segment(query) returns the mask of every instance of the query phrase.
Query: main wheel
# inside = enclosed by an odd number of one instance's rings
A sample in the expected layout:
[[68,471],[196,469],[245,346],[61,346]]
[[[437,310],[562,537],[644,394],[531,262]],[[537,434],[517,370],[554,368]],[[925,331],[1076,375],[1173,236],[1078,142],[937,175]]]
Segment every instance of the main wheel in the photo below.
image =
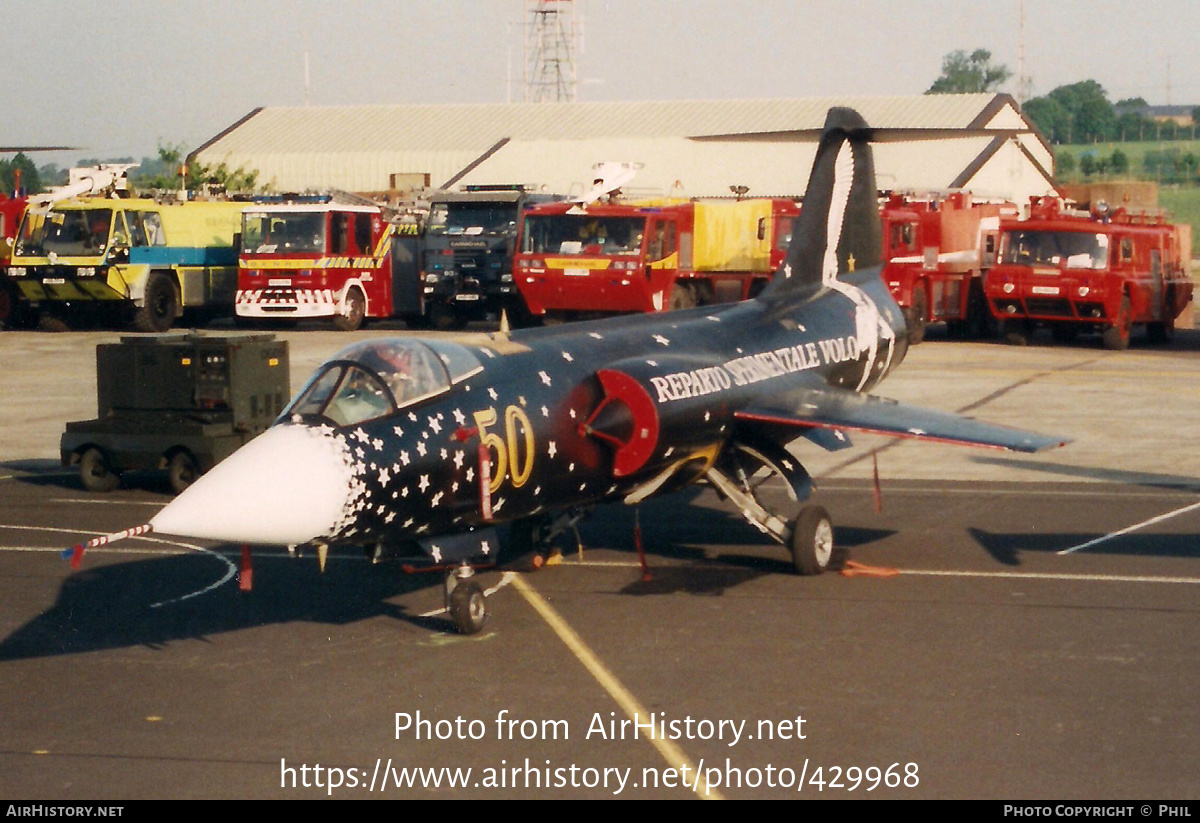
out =
[[906,312],[906,320],[908,335],[908,341],[910,345],[916,345],[923,341],[928,321],[927,297],[923,286],[919,285],[913,289],[912,304]]
[[694,308],[698,305],[696,294],[690,284],[676,281],[672,290],[668,307],[672,311]]
[[486,599],[482,589],[478,584],[472,581],[468,583],[461,583],[452,591],[449,610],[451,619],[460,633],[468,635],[480,632],[487,618]]
[[1126,350],[1129,345],[1132,322],[1132,309],[1129,297],[1125,294],[1121,301],[1117,316],[1113,325],[1104,330],[1102,338],[1104,348],[1112,350]]
[[108,492],[118,488],[120,481],[120,474],[113,469],[108,459],[100,449],[93,447],[86,450],[80,458],[80,477],[83,485],[88,491],[97,492]]
[[167,275],[160,272],[153,272],[149,276],[141,306],[136,309],[134,320],[136,328],[143,332],[164,332],[169,330],[178,314],[181,300],[177,287]]
[[194,482],[200,473],[198,466],[193,456],[188,451],[179,451],[173,455],[168,464],[168,479],[172,491],[177,494],[181,493]]
[[826,570],[831,562],[834,545],[832,521],[826,511],[821,506],[806,506],[799,514],[794,524],[791,545],[792,558],[796,572],[803,575],[812,575],[819,574]]
[[343,312],[333,317],[333,326],[340,331],[357,331],[363,324],[366,313],[366,302],[362,291],[356,288],[350,288],[345,295]]

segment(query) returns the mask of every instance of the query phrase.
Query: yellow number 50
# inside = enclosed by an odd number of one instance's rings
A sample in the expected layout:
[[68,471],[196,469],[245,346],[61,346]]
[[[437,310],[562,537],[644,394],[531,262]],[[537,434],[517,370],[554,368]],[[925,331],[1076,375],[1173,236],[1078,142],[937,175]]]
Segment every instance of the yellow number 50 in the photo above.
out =
[[498,491],[510,469],[513,488],[519,488],[527,482],[532,473],[535,454],[533,430],[529,418],[519,406],[509,405],[505,411],[505,438],[486,429],[496,424],[498,417],[495,408],[490,408],[474,412],[474,419],[479,431],[482,444],[490,450],[496,451],[492,461],[491,482],[489,488],[491,493]]

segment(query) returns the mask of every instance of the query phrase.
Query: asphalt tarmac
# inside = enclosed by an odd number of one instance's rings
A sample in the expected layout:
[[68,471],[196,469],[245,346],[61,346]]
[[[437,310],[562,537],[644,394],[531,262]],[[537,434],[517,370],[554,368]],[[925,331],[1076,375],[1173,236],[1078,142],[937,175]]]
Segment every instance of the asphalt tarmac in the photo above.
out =
[[[117,335],[0,334],[6,368],[0,383],[0,797],[95,801],[152,798],[467,797],[794,798],[1193,799],[1200,797],[1200,632],[1200,451],[1197,447],[1200,334],[1188,331],[1169,348],[1106,352],[1088,342],[1023,348],[933,340],[913,350],[881,395],[1074,438],[1062,449],[1032,457],[864,437],[834,456],[797,449],[819,481],[816,498],[836,522],[837,571],[807,579],[790,574],[786,556],[706,489],[643,503],[638,512],[650,573],[644,580],[634,550],[635,511],[622,505],[601,508],[564,542],[564,563],[530,573],[528,557],[509,557],[479,577],[491,589],[489,623],[477,637],[458,636],[442,612],[441,577],[334,553],[322,575],[315,557],[256,551],[251,592],[238,590],[238,548],[152,536],[90,551],[76,572],[57,553],[80,539],[143,523],[169,499],[164,479],[152,473],[128,477],[116,493],[92,496],[54,458],[63,423],[95,414],[90,348]],[[325,332],[291,334],[294,389],[310,368],[349,338]],[[38,385],[67,399],[29,413]],[[878,464],[883,508],[876,512],[871,479]]]

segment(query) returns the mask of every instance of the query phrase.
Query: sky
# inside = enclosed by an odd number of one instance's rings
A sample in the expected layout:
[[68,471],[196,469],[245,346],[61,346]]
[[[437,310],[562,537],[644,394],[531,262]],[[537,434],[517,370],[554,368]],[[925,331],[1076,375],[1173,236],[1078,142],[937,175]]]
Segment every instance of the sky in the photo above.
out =
[[[80,147],[78,154],[37,156],[36,161],[70,165],[75,157],[154,156],[158,145],[182,145],[190,151],[259,106],[423,103],[494,103],[521,99],[523,0],[171,0],[41,0],[0,0],[0,53],[6,81],[0,83],[0,145],[58,144]],[[1019,0],[899,0],[895,2],[851,0],[573,0],[584,29],[577,61],[580,101],[604,101],[898,95],[923,93],[939,74],[943,56],[952,51],[986,49],[1015,75],[1001,90],[1015,94],[1019,55]],[[1094,78],[1113,100],[1141,96],[1152,104],[1200,104],[1200,1],[1025,0],[1025,70],[1036,96],[1058,86]]]

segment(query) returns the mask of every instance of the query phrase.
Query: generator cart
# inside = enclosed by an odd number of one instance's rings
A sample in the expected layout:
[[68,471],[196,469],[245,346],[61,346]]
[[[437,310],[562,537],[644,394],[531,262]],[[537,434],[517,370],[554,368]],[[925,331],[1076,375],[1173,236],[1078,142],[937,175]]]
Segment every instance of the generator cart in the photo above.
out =
[[129,470],[166,469],[171,489],[178,494],[202,474],[273,423],[290,398],[287,341],[277,341],[274,334],[208,335],[193,333],[124,336],[119,343],[97,345],[97,419],[69,422],[59,444],[63,466],[78,466],[83,487],[94,492],[112,491],[119,485],[121,473]]

